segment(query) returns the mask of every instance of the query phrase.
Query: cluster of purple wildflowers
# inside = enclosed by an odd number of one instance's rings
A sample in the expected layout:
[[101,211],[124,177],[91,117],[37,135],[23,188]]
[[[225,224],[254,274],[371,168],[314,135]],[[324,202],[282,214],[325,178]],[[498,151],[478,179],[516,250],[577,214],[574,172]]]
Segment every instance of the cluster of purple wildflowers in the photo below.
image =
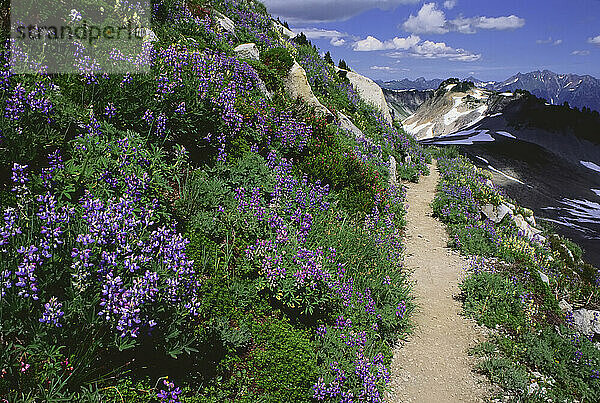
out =
[[271,18],[259,10],[256,2],[241,2],[238,0],[219,0],[219,4],[223,9],[226,15],[233,19],[237,26],[237,28],[245,31],[256,38],[258,43],[267,48],[275,47],[279,45],[278,40],[269,35],[272,28]]
[[166,389],[162,389],[157,393],[157,397],[161,403],[179,403],[180,401],[179,397],[182,392],[180,388],[175,386],[175,384],[167,379],[164,379],[162,383]]
[[[179,304],[194,315],[199,303],[197,291],[200,284],[196,277],[192,262],[185,256],[187,242],[171,225],[160,225],[161,219],[156,215],[157,201],[142,203],[141,194],[147,185],[147,179],[132,177],[124,178],[130,183],[122,196],[104,201],[86,191],[78,206],[61,202],[53,192],[53,177],[64,168],[59,153],[51,153],[48,167],[41,170],[45,192],[33,197],[29,188],[30,179],[26,166],[15,164],[13,168],[13,191],[17,198],[17,206],[4,208],[4,219],[0,231],[0,249],[3,261],[14,262],[14,270],[9,266],[2,268],[0,288],[2,297],[10,292],[27,299],[38,300],[46,291],[38,289],[40,277],[52,272],[51,265],[58,264],[70,266],[72,273],[71,285],[79,292],[96,289],[100,297],[100,316],[113,325],[121,335],[137,336],[142,327],[151,328],[158,322],[149,314],[156,304]],[[61,303],[54,296],[44,305],[41,322],[60,327],[59,321],[64,314]],[[25,225],[30,229],[23,235]],[[76,229],[72,227],[75,222],[79,223]]]
[[52,297],[44,306],[44,311],[42,316],[39,320],[40,322],[57,327],[62,327],[62,324],[59,322],[64,313],[62,309],[63,304],[59,302],[56,297]]

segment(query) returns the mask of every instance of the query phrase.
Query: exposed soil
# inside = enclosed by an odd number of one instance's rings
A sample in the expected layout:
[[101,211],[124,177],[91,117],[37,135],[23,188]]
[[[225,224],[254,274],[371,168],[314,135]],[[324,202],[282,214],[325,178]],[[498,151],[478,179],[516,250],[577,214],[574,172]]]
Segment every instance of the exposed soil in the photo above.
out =
[[419,184],[409,184],[407,198],[408,204],[405,266],[412,274],[415,294],[419,308],[414,314],[416,328],[413,335],[396,349],[391,369],[391,390],[386,399],[390,402],[481,402],[488,400],[490,388],[484,377],[473,372],[475,359],[468,355],[468,350],[485,339],[484,333],[471,321],[461,316],[461,303],[455,298],[459,293],[458,283],[469,261],[447,247],[448,238],[444,225],[433,217],[431,206],[439,179],[438,167],[434,162],[430,176],[421,178]]

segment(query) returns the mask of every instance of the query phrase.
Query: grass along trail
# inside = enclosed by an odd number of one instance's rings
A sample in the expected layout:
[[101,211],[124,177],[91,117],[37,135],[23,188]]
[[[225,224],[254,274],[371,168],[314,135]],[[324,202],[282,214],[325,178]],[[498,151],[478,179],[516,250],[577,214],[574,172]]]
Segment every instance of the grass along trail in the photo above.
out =
[[415,313],[415,332],[407,341],[396,349],[392,365],[391,392],[388,396],[388,402],[449,402],[460,401],[471,402],[484,401],[489,391],[485,378],[472,373],[474,359],[466,352],[485,337],[473,322],[461,316],[461,303],[455,299],[459,292],[458,286],[461,274],[468,263],[464,258],[447,247],[447,235],[444,224],[433,218],[431,204],[434,198],[439,177],[435,161],[429,176],[421,178],[419,184],[409,184],[407,196],[408,208],[405,264],[411,273],[419,309]]

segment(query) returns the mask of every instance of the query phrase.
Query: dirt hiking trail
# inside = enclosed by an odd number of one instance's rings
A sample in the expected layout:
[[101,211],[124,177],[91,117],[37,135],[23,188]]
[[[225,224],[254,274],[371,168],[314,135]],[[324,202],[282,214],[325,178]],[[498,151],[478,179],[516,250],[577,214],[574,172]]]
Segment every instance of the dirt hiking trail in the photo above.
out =
[[459,294],[458,285],[464,268],[468,266],[468,261],[447,247],[448,238],[444,225],[433,218],[431,206],[439,179],[439,174],[435,161],[429,176],[421,178],[418,184],[408,184],[407,200],[408,204],[405,266],[411,272],[418,309],[413,315],[416,327],[413,335],[395,350],[391,370],[391,391],[387,397],[387,402],[424,402],[428,403],[463,402],[482,402],[487,400],[489,387],[484,378],[473,373],[474,359],[468,356],[467,350],[485,339],[474,323],[461,316],[461,303],[454,298]]

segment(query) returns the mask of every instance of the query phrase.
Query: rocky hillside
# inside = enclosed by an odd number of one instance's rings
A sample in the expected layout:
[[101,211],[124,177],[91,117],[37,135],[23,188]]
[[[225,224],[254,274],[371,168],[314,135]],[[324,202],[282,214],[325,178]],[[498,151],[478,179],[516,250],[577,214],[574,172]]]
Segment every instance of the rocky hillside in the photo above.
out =
[[487,117],[498,114],[508,104],[522,95],[510,93],[499,94],[493,91],[478,88],[471,82],[460,82],[457,78],[444,81],[430,98],[419,107],[415,113],[403,121],[403,126],[406,131],[420,140],[443,136],[460,131],[462,129],[473,125]]

